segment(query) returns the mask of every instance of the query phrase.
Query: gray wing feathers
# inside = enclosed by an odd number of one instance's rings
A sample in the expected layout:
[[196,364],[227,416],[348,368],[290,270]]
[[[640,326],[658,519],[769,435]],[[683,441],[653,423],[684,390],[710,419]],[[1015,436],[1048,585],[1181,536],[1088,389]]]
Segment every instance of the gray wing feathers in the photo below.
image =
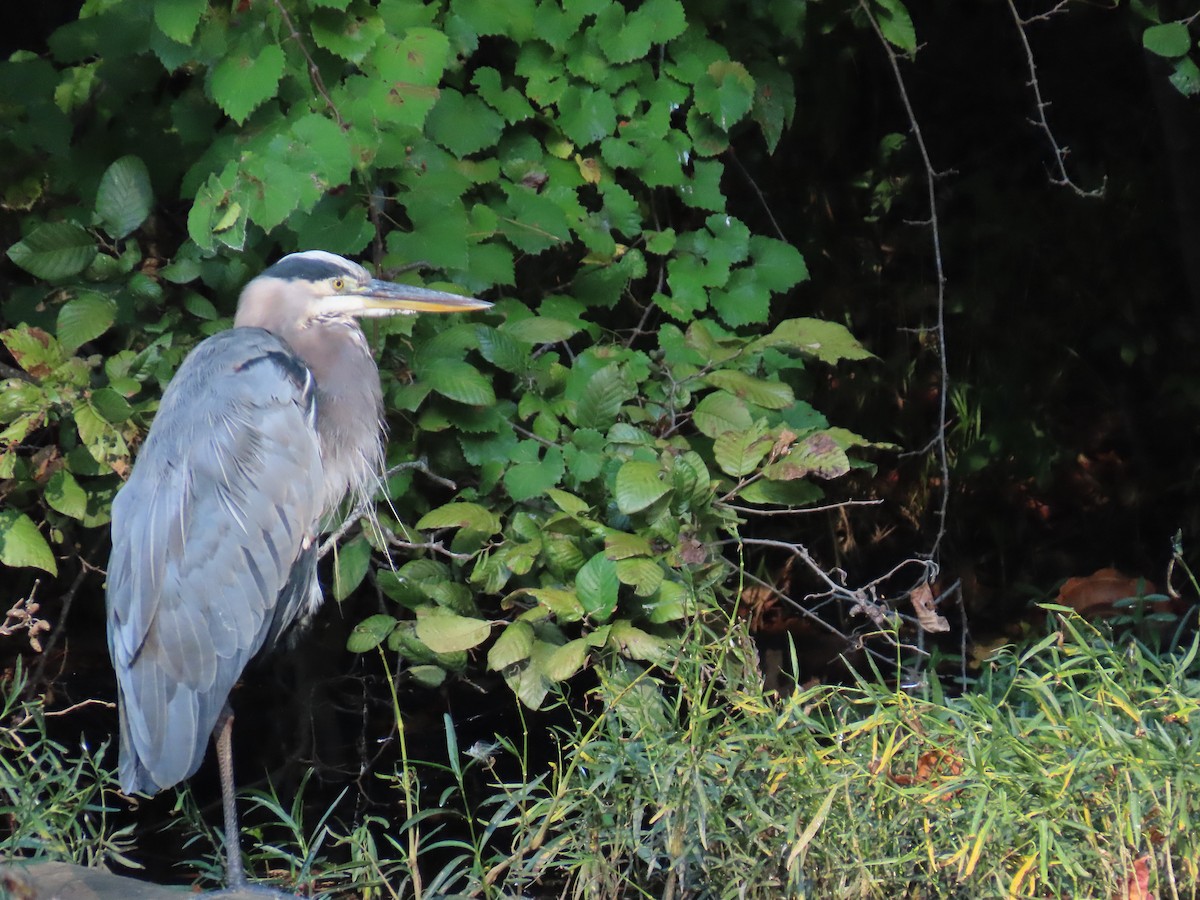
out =
[[244,666],[295,611],[279,609],[282,590],[286,607],[313,597],[316,564],[309,551],[321,511],[322,469],[316,433],[312,426],[314,389],[307,371],[287,346],[264,330],[240,328],[209,338],[188,356],[166,392],[154,425],[130,478],[113,503],[113,549],[108,576],[109,641],[118,675],[122,728],[120,775],[123,790],[153,792],[187,778],[199,766],[215,722]]

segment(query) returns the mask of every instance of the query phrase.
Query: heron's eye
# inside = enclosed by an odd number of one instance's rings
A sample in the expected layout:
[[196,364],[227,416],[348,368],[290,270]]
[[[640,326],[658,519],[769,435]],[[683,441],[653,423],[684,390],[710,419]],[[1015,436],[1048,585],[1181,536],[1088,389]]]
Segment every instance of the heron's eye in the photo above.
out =
[[331,282],[331,285],[334,291],[339,293],[345,288],[345,282],[343,278],[339,277],[334,277]]

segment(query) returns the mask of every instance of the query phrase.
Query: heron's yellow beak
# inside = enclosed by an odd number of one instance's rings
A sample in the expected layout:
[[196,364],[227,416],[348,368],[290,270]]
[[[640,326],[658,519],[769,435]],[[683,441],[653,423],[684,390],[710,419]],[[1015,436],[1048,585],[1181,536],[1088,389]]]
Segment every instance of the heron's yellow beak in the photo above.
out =
[[420,287],[374,279],[346,293],[346,298],[356,301],[358,308],[346,311],[365,317],[372,317],[402,314],[463,312],[491,308],[490,302]]

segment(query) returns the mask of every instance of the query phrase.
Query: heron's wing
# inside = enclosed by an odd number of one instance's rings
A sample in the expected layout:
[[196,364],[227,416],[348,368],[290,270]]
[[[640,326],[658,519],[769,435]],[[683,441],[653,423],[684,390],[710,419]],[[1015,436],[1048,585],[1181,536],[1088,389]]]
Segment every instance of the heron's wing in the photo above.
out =
[[[110,649],[118,677],[122,732],[120,774],[123,790],[152,792],[185,779],[199,766],[216,719],[247,662],[317,589],[310,556],[322,500],[322,468],[315,426],[315,388],[309,371],[284,342],[259,329],[237,328],[204,341],[183,363],[166,392],[150,434],[129,479],[114,502],[107,598]],[[279,608],[281,590],[290,609]]]

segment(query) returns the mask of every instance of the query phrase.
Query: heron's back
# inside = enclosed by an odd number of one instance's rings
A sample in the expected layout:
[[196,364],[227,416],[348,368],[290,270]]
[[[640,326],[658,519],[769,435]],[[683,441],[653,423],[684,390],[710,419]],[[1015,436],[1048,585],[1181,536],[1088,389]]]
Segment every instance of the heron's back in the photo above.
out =
[[120,781],[124,791],[152,793],[185,779],[200,766],[210,734],[236,680],[250,659],[294,618],[304,605],[319,602],[314,541],[323,498],[321,453],[315,428],[316,388],[308,368],[285,342],[260,328],[236,328],[205,340],[187,357],[167,389],[147,441],[113,507],[113,547],[107,582],[109,644],[118,678],[121,731]]

